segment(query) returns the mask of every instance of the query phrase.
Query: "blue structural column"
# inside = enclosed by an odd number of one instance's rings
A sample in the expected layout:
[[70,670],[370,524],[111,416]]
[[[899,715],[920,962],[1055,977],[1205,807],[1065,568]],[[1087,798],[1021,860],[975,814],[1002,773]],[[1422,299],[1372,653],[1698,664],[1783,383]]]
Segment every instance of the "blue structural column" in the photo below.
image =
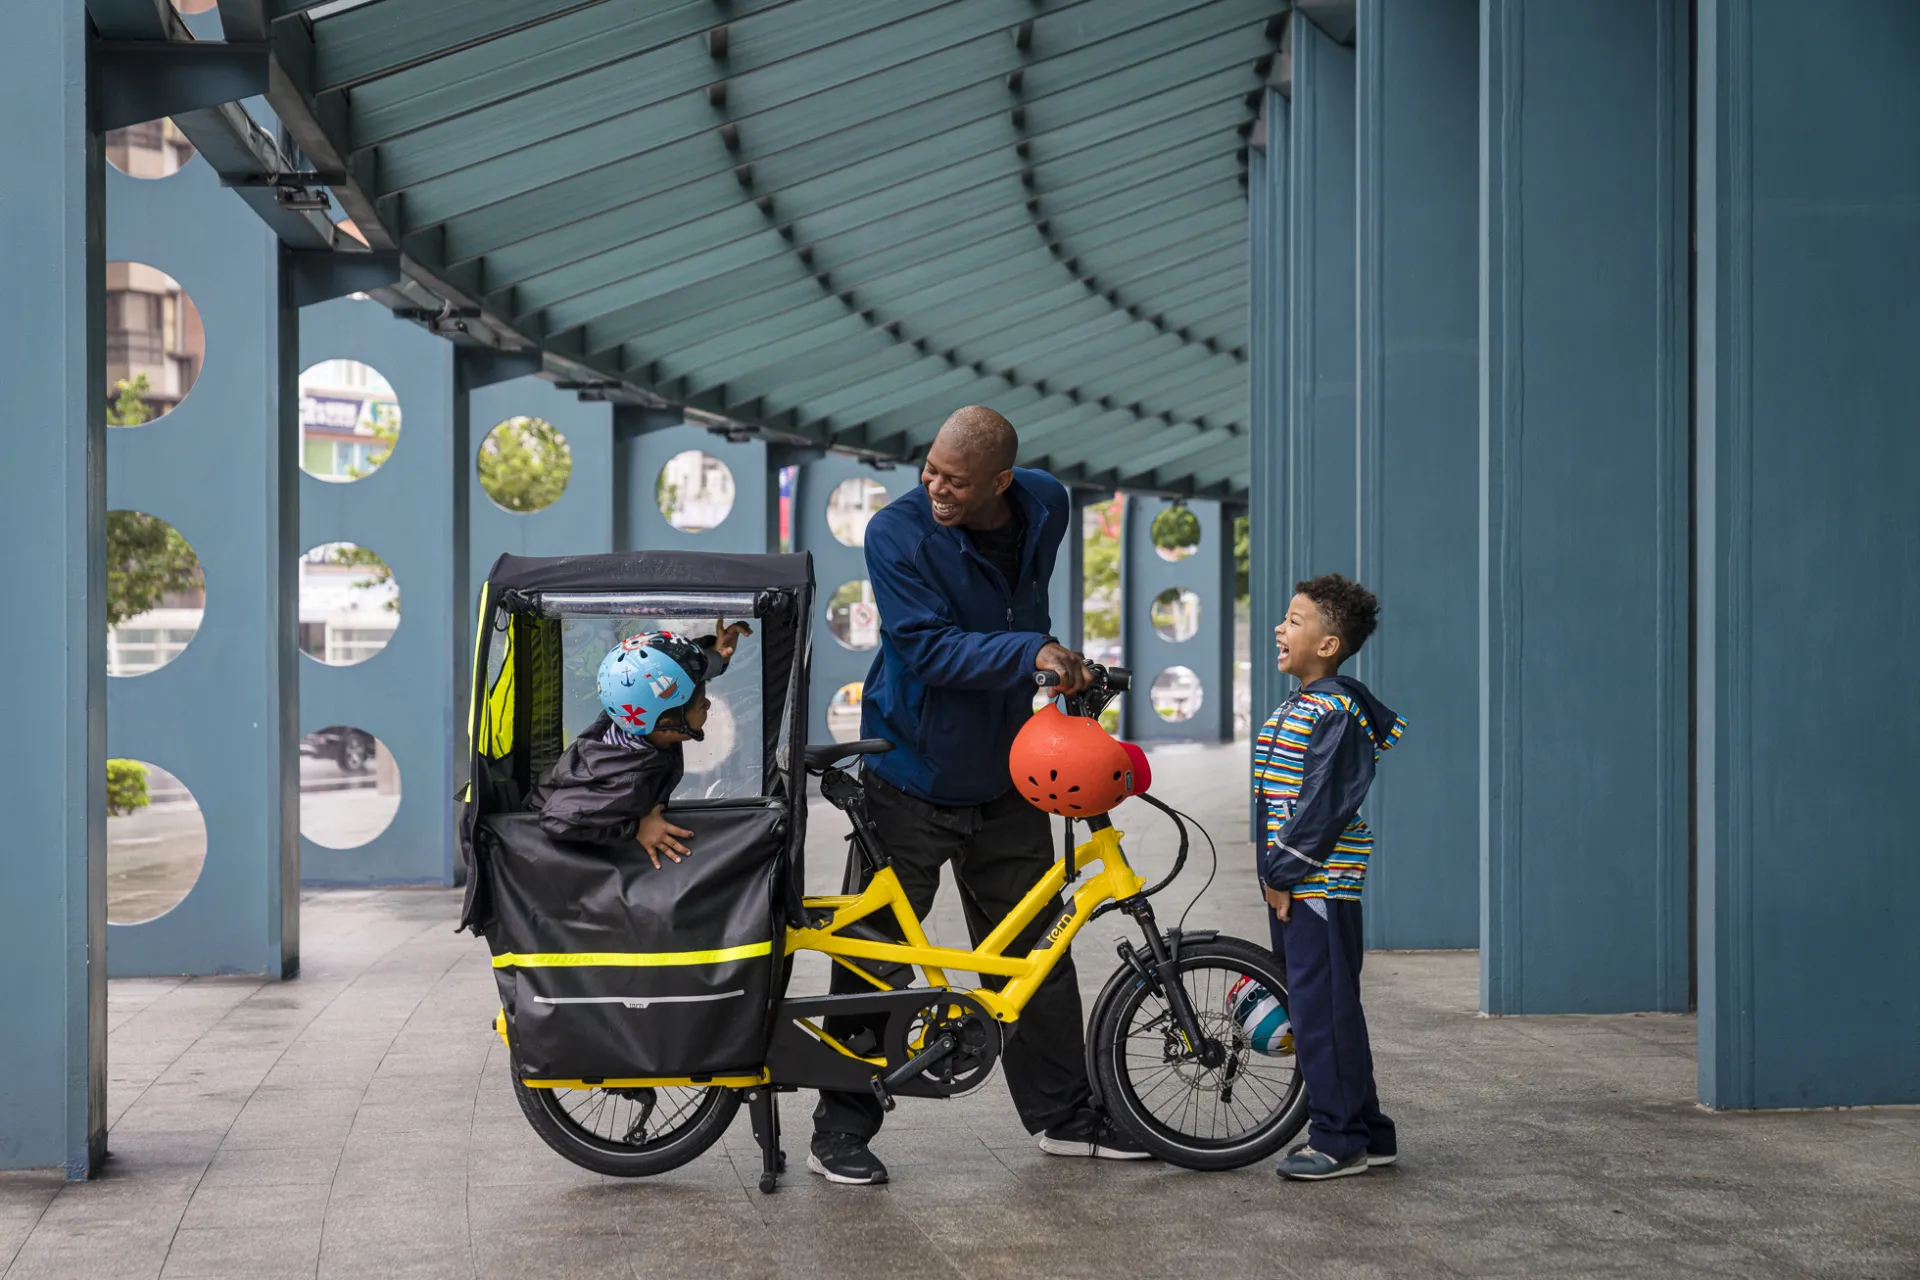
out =
[[146,264],[172,276],[194,302],[205,330],[206,362],[184,401],[157,422],[109,432],[107,505],[160,517],[194,546],[205,579],[206,607],[198,630],[184,652],[156,672],[109,680],[109,755],[154,763],[178,777],[199,803],[208,843],[200,876],[177,906],[144,923],[111,926],[109,959],[112,975],[260,973],[283,978],[298,971],[299,881],[296,604],[297,317],[284,252],[272,232],[200,160],[161,180],[144,180],[109,171],[107,258]]
[[1383,849],[1369,870],[1366,917],[1368,945],[1378,948],[1472,948],[1479,941],[1478,648],[1478,525],[1477,304],[1478,0],[1427,0],[1413,5],[1361,0],[1356,14],[1358,199],[1358,572],[1383,603],[1383,625],[1350,668],[1411,724],[1371,791],[1366,812]]
[[1286,247],[1289,315],[1285,330],[1288,369],[1282,500],[1286,532],[1284,560],[1290,581],[1329,572],[1356,572],[1355,309],[1355,62],[1353,50],[1338,45],[1297,9],[1291,25],[1292,81],[1288,121]]
[[456,874],[453,808],[465,747],[464,690],[468,678],[473,592],[468,588],[467,473],[474,465],[464,397],[456,395],[455,347],[419,326],[399,320],[377,302],[343,299],[301,308],[300,367],[329,359],[358,360],[376,369],[392,385],[401,411],[400,437],[385,462],[371,474],[346,484],[300,476],[300,548],[345,541],[373,550],[389,566],[400,595],[400,623],[385,648],[361,663],[336,667],[303,657],[300,678],[300,731],[343,725],[363,729],[385,744],[399,770],[401,798],[391,824],[362,846],[337,850],[302,839],[303,880],[312,884],[447,884]]
[[1108,495],[1090,494],[1085,490],[1069,489],[1069,527],[1059,550],[1052,578],[1049,584],[1049,609],[1053,633],[1065,647],[1078,651],[1084,647],[1085,548],[1084,513],[1089,500],[1102,500]]
[[[1272,634],[1282,617],[1291,592],[1286,537],[1286,449],[1288,289],[1288,167],[1289,102],[1276,91],[1267,88],[1249,151],[1249,391],[1250,399],[1249,564],[1250,716],[1253,735],[1285,695],[1286,679],[1276,670]],[[1258,806],[1249,805],[1250,838],[1260,839]]]
[[1715,1107],[1797,1107],[1920,1102],[1920,867],[1913,850],[1912,762],[1920,756],[1920,725],[1911,713],[1920,590],[1914,496],[1920,489],[1920,310],[1920,77],[1920,8],[1900,0],[1856,0],[1830,16],[1776,0],[1700,0],[1698,36],[1697,725],[1700,1099]]
[[845,686],[863,684],[876,654],[874,649],[850,649],[834,637],[829,626],[830,601],[839,587],[868,579],[864,548],[842,544],[833,534],[828,522],[828,500],[839,485],[854,478],[879,482],[891,502],[917,482],[917,473],[909,469],[878,470],[855,459],[833,455],[800,466],[792,496],[792,526],[794,550],[812,553],[817,587],[810,692],[810,742],[831,741],[828,717],[834,695]]
[[[560,390],[550,382],[535,376],[520,376],[495,383],[485,382],[471,371],[461,377],[466,389],[471,442],[475,456],[467,463],[470,544],[469,615],[477,611],[479,590],[493,562],[502,554],[545,556],[601,553],[615,550],[616,482],[613,407],[606,403],[583,403],[575,393]],[[567,442],[571,467],[567,487],[553,503],[537,512],[515,512],[494,503],[482,486],[476,460],[490,433],[503,422],[516,417],[535,417],[550,423]]]
[[0,658],[11,677],[0,682],[1,760],[11,797],[4,892],[0,892],[0,956],[12,995],[6,1034],[0,1036],[0,1168],[62,1167],[74,1179],[90,1176],[106,1152],[105,686],[103,240],[102,148],[88,118],[87,17],[82,0],[47,0],[9,8],[0,20],[0,100],[17,123],[0,146],[7,178],[0,186],[0,293],[21,322],[10,329],[11,358],[25,371],[11,392],[18,425],[9,437],[9,463],[0,476],[0,537],[31,553],[14,556],[10,625],[0,632]]
[[[663,427],[647,422],[644,430],[634,431],[634,413],[622,409],[616,465],[621,472],[619,493],[625,509],[618,514],[618,528],[625,549],[760,554],[778,550],[777,477],[773,474],[766,444],[760,440],[730,441],[705,429],[679,423]],[[660,506],[658,485],[667,462],[685,452],[705,453],[726,465],[733,482],[734,499],[731,509],[716,526],[697,530],[681,529],[670,523]]]
[[[1175,505],[1163,499],[1128,495],[1122,529],[1121,643],[1126,664],[1133,674],[1134,686],[1121,702],[1122,736],[1144,743],[1163,741],[1231,741],[1233,734],[1233,638],[1232,530],[1218,501],[1196,501],[1187,505],[1200,526],[1200,539],[1192,553],[1178,560],[1163,559],[1151,537],[1154,520]],[[1153,622],[1154,602],[1163,592],[1190,591],[1198,600],[1197,626],[1192,635],[1179,641],[1160,634]],[[1168,719],[1155,711],[1151,688],[1162,673],[1183,667],[1198,687],[1198,707],[1187,702],[1185,719]],[[1170,681],[1171,690],[1191,699],[1191,683],[1183,677]]]
[[1482,1006],[1491,1014],[1686,1009],[1689,995],[1687,752],[1687,12],[1680,0],[1564,0],[1550,5],[1482,0],[1481,384]]

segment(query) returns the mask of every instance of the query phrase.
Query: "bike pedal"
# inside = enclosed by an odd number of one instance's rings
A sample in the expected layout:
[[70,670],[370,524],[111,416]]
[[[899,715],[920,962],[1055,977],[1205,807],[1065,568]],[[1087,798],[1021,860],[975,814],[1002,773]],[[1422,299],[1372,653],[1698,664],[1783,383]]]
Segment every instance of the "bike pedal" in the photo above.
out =
[[880,1076],[876,1075],[870,1079],[870,1085],[876,1097],[886,1112],[890,1112],[896,1109],[896,1100]]

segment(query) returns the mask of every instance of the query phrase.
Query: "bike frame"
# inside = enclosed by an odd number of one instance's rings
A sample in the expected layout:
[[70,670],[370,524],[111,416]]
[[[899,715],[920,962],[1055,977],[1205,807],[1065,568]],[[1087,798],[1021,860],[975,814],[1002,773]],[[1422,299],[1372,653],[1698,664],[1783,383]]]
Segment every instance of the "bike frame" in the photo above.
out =
[[[786,953],[820,952],[881,990],[891,988],[864,969],[859,961],[920,967],[931,988],[952,987],[945,974],[950,969],[1009,979],[1000,991],[978,989],[967,992],[1001,1022],[1015,1021],[1097,907],[1107,901],[1131,899],[1145,884],[1127,862],[1121,843],[1124,834],[1109,825],[1094,829],[1090,839],[1073,850],[1071,872],[1065,859],[1058,860],[980,944],[969,951],[931,945],[892,866],[880,867],[861,894],[804,898],[807,911],[830,910],[833,917],[822,926],[789,931]],[[1102,870],[1076,890],[1059,919],[1025,956],[1008,956],[1007,949],[1080,871],[1097,862]],[[844,931],[866,919],[889,911],[905,942],[891,943],[848,936]]]

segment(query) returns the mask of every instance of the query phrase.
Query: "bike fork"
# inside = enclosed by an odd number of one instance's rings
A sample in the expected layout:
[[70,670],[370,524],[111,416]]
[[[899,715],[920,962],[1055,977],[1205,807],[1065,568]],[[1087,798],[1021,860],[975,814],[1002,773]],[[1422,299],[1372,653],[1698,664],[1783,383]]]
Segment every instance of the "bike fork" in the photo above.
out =
[[1123,959],[1138,970],[1148,970],[1166,1002],[1187,1048],[1204,1067],[1217,1067],[1226,1056],[1222,1045],[1206,1037],[1177,970],[1178,953],[1182,937],[1181,930],[1173,929],[1164,937],[1158,929],[1150,904],[1143,897],[1122,907],[1140,924],[1151,958],[1145,961],[1123,942],[1121,952]]

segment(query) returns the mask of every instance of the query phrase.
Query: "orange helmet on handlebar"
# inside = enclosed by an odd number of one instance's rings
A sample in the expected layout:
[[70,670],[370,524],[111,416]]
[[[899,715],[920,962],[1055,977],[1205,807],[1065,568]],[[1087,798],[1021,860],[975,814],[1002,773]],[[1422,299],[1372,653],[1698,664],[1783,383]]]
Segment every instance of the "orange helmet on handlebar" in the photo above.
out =
[[1129,797],[1143,793],[1151,783],[1144,755],[1138,748],[1112,738],[1093,718],[1067,715],[1051,704],[1032,716],[1016,737],[1008,760],[1015,788],[1030,803],[1047,812],[1069,818],[1086,818],[1106,813]]

